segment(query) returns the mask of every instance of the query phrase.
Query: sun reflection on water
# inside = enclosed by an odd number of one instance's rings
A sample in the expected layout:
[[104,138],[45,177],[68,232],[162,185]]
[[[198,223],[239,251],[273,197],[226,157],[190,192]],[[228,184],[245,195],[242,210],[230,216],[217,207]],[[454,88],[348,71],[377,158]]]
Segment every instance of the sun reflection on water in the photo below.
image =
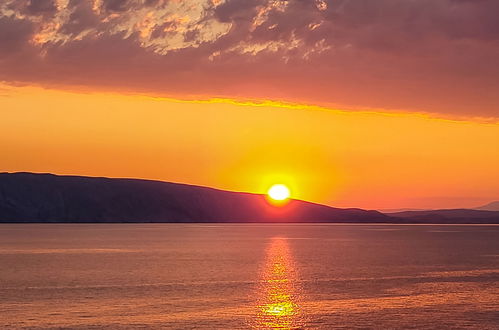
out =
[[303,323],[299,303],[299,289],[297,284],[295,268],[293,264],[292,256],[286,238],[272,238],[266,252],[266,262],[262,272],[261,284],[257,306],[258,308],[256,317],[254,327],[260,329],[294,329],[302,327]]

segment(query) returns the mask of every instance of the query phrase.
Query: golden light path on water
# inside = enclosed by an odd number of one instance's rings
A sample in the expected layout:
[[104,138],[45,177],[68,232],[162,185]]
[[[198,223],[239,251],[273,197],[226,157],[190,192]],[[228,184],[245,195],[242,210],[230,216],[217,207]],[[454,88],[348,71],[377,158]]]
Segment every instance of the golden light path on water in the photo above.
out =
[[266,251],[266,261],[262,271],[261,280],[261,285],[257,305],[257,314],[255,320],[254,328],[263,329],[293,329],[303,327],[303,321],[302,312],[300,308],[300,290],[299,288],[292,256],[286,239],[277,237],[271,240]]

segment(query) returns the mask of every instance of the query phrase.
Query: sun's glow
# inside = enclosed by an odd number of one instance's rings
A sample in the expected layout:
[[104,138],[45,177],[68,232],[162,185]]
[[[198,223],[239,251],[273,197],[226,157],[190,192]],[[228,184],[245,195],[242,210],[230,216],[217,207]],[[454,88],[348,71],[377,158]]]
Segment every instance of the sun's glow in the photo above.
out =
[[278,201],[283,201],[289,198],[290,196],[290,192],[287,186],[286,186],[282,184],[275,184],[268,190],[268,194],[271,199]]

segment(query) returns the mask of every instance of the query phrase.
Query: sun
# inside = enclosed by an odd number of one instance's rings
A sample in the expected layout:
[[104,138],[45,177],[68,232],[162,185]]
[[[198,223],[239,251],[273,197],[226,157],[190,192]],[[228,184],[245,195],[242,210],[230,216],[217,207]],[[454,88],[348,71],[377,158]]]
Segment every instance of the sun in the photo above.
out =
[[287,186],[286,186],[282,184],[273,184],[268,191],[268,195],[272,200],[279,201],[283,201],[289,198],[290,196],[290,191]]

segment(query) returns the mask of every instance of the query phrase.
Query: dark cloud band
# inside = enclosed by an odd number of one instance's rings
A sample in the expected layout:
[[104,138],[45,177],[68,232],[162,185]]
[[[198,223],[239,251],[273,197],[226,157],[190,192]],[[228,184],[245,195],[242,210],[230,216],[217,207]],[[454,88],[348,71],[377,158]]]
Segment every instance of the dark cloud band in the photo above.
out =
[[485,117],[499,118],[499,24],[495,14],[499,11],[499,2],[494,0],[419,0],[415,1],[381,0],[296,0],[292,1],[264,0],[237,0],[169,1],[155,0],[33,1],[13,0],[0,4],[0,79],[9,82],[35,83],[55,87],[76,86],[112,90],[125,90],[180,97],[195,95],[254,98],[267,98],[310,103],[331,104],[347,108],[373,108],[427,112],[448,116]]

